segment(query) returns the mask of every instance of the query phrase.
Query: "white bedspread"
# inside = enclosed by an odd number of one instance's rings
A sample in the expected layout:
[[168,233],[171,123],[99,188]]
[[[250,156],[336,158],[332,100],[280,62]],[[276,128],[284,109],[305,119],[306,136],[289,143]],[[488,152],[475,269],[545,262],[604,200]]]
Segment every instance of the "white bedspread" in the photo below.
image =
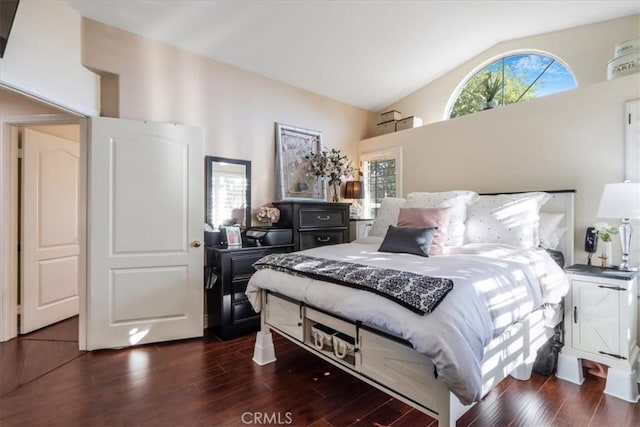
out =
[[545,303],[559,303],[570,287],[561,268],[543,250],[527,250],[499,244],[473,244],[456,247],[445,247],[445,254],[427,258],[406,254],[396,254],[377,252],[381,238],[368,237],[349,244],[320,247],[304,251],[306,255],[346,261],[414,272],[436,277],[445,277],[453,280],[454,288],[431,314],[419,315],[373,293],[267,269],[257,271],[250,280],[246,293],[255,310],[260,311],[259,289],[267,289],[350,319],[357,320],[399,336],[410,342],[416,350],[431,358],[440,377],[464,405],[481,399],[481,363],[484,347],[508,327]]

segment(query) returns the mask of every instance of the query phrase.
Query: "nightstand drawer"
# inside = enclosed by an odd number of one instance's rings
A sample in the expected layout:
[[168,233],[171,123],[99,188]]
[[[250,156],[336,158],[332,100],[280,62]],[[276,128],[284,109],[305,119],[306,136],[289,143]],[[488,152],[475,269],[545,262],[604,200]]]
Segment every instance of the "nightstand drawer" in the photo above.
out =
[[347,218],[345,209],[338,207],[334,208],[328,207],[323,207],[320,209],[300,209],[299,214],[300,219],[299,226],[301,228],[320,228],[343,227],[347,227]]
[[345,235],[345,230],[318,230],[314,231],[300,232],[300,250],[308,249],[321,246],[338,244],[346,242]]
[[234,325],[240,322],[247,321],[259,318],[259,316],[253,309],[250,303],[247,301],[240,303],[232,304],[232,315],[231,324]]
[[261,252],[259,253],[251,253],[247,254],[243,253],[233,254],[230,260],[231,277],[236,278],[244,278],[248,279],[255,271],[253,264],[258,260],[263,257],[266,253]]

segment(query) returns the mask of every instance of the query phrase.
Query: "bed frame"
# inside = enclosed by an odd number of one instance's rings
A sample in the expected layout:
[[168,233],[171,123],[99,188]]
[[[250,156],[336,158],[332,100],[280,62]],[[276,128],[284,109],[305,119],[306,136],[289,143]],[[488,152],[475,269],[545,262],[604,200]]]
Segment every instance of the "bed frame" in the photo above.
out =
[[[278,294],[262,290],[261,329],[256,338],[253,360],[257,365],[265,365],[276,361],[271,331],[274,331],[310,352],[341,369],[438,420],[439,427],[455,426],[457,420],[474,405],[462,405],[459,400],[435,374],[436,370],[428,357],[414,350],[409,343],[385,332],[365,326],[356,321],[346,319]],[[486,346],[482,363],[483,381],[482,392],[483,396],[508,375],[520,380],[529,380],[537,350],[555,333],[554,328],[547,327],[542,310],[537,310],[522,321],[513,325]],[[543,208],[542,212],[565,213],[565,218],[561,226],[568,228],[558,248],[564,253],[566,266],[573,263],[573,244],[574,190],[546,191],[554,196]],[[332,331],[338,340],[322,339],[322,332],[318,329]]]

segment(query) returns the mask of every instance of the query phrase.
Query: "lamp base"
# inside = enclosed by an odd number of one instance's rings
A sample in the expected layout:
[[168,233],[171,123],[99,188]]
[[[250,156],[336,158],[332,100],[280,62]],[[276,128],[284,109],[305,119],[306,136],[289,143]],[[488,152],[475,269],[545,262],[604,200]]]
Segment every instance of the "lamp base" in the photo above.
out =
[[357,200],[354,200],[350,207],[350,218],[353,219],[359,219],[361,216],[362,212],[362,208],[360,204],[359,204]]
[[630,224],[630,218],[623,218],[621,226],[619,228],[620,241],[621,241],[622,258],[621,263],[618,269],[622,271],[637,271],[639,268],[629,266],[629,255],[631,251],[631,243],[633,230]]

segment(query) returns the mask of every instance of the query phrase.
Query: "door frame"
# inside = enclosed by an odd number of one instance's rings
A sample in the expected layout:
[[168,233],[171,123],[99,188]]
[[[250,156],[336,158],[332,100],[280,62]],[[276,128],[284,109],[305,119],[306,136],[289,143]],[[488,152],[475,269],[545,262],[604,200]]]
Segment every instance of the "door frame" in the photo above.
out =
[[[74,112],[69,113],[13,116],[2,117],[0,123],[0,201],[2,208],[0,212],[0,331],[0,343],[18,336],[18,297],[17,293],[18,281],[18,232],[17,228],[19,211],[18,200],[18,162],[17,127],[26,126],[76,124],[80,126],[79,198],[78,209],[79,229],[78,234],[79,252],[78,275],[79,310],[79,349],[86,348],[86,287],[87,209],[88,145],[86,117]],[[69,111],[53,105],[62,111]],[[42,101],[35,97],[35,101]]]

